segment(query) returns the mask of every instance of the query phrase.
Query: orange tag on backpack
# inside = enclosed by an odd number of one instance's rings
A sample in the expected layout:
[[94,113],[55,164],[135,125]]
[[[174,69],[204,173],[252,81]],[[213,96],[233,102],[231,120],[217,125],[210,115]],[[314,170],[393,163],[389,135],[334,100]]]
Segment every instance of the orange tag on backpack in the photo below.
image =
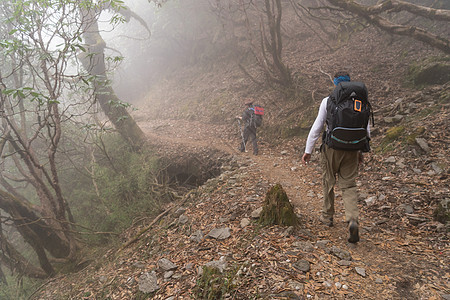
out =
[[361,112],[362,108],[362,102],[360,100],[356,100],[355,98],[354,103],[354,111],[356,111]]

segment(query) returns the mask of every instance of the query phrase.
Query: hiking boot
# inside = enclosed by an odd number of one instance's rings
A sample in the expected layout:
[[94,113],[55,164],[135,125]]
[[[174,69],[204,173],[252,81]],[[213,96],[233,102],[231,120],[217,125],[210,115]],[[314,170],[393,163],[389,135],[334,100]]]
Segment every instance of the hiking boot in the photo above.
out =
[[326,217],[322,215],[319,218],[320,222],[327,226],[332,227],[333,225],[333,218],[331,217]]
[[348,242],[352,243],[356,243],[360,240],[359,236],[359,232],[358,223],[357,224],[356,220],[350,220],[349,223],[349,232],[350,236],[349,237]]

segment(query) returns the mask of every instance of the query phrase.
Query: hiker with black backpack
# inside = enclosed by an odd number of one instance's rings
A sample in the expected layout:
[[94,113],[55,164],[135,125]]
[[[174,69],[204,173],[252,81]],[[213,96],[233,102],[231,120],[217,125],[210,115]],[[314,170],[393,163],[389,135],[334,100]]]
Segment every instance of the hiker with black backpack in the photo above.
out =
[[239,149],[242,152],[246,152],[246,144],[249,139],[251,139],[253,147],[253,154],[258,156],[258,149],[256,133],[257,131],[257,127],[260,127],[262,123],[262,115],[264,114],[264,110],[261,106],[257,105],[253,105],[253,99],[245,99],[245,105],[246,107],[242,115],[235,117],[239,120],[242,120],[244,124],[244,128],[241,132],[242,140]]
[[333,226],[334,204],[334,186],[338,175],[338,185],[342,191],[345,213],[345,219],[348,224],[349,236],[348,241],[356,244],[359,240],[359,233],[356,178],[358,174],[358,165],[363,162],[363,152],[369,152],[370,131],[369,120],[372,114],[366,86],[361,82],[351,82],[348,72],[337,72],[334,77],[335,88],[329,97],[324,98],[321,103],[317,117],[311,129],[307,139],[305,151],[301,159],[306,165],[310,159],[314,146],[326,123],[326,128],[322,136],[322,144],[320,148],[323,173],[323,210],[320,218],[321,222],[328,226]]

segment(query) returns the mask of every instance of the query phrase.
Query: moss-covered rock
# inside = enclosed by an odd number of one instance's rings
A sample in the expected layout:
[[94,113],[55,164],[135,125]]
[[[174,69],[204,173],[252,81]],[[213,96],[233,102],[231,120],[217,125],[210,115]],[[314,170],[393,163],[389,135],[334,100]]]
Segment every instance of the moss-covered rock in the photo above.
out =
[[297,216],[294,212],[293,206],[290,202],[286,193],[280,184],[276,184],[276,185],[270,188],[266,195],[264,204],[263,209],[260,216],[259,222],[264,225],[276,225],[295,226],[299,224],[299,220]]
[[415,64],[410,66],[408,77],[413,84],[417,86],[422,87],[426,85],[439,84],[444,84],[450,81],[450,63],[447,58],[432,57],[424,61]]
[[207,300],[223,299],[224,295],[230,290],[232,286],[230,280],[217,268],[205,266],[203,268],[203,272],[199,279],[197,280],[197,284],[194,290],[193,289],[195,299],[209,299]]
[[395,147],[395,144],[401,141],[404,133],[405,131],[405,127],[403,126],[396,126],[388,129],[385,134],[381,142],[377,148],[376,149],[377,152],[384,152],[392,150],[393,147]]
[[391,142],[398,139],[404,132],[405,131],[405,127],[403,126],[395,126],[397,127],[392,127],[388,129],[384,138],[386,142]]
[[406,143],[410,145],[414,145],[416,142],[416,138],[420,136],[424,133],[425,133],[426,129],[424,127],[420,126],[420,127],[414,129],[414,131],[408,135],[406,139]]
[[445,199],[439,203],[434,212],[434,218],[435,220],[444,224],[445,224],[448,222],[450,222],[450,199]]

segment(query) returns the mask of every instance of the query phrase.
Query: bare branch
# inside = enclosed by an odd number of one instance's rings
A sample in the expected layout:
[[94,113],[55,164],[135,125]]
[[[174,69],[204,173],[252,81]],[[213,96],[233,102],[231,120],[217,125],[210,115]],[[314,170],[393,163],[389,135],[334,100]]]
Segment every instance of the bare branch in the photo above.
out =
[[[370,7],[364,6],[359,4],[354,1],[344,0],[327,0],[332,4],[342,8],[349,12],[357,15],[365,19],[370,23],[390,33],[399,35],[408,36],[434,47],[448,54],[450,53],[450,42],[448,39],[440,37],[421,28],[396,24],[374,13]],[[426,10],[422,7],[411,4],[405,6],[403,2],[399,1],[391,1],[396,3],[394,7],[398,8],[402,5],[412,11],[414,7],[414,12],[424,14]],[[438,12],[440,17],[447,21],[447,14],[450,12],[445,10],[437,10],[429,9],[429,14],[438,14]],[[381,8],[376,7],[375,11],[379,11]]]
[[383,12],[403,11],[407,11],[415,15],[417,15],[433,20],[450,22],[450,10],[440,9],[436,9],[406,2],[397,0],[390,0],[388,1],[384,1],[374,6],[368,8],[366,12],[373,14],[377,14]]
[[[290,0],[290,2],[292,6],[294,9],[294,11],[300,21],[308,27],[311,31],[315,33],[315,34],[326,47],[330,50],[332,50],[332,48],[320,35],[314,28],[314,27],[309,24],[309,23],[305,21],[303,17],[299,15],[298,11],[298,7],[300,7],[303,13],[304,10],[308,11],[300,4],[295,3],[294,0]],[[321,28],[322,31],[329,35],[328,31],[325,28],[321,22],[318,22],[318,24]]]

